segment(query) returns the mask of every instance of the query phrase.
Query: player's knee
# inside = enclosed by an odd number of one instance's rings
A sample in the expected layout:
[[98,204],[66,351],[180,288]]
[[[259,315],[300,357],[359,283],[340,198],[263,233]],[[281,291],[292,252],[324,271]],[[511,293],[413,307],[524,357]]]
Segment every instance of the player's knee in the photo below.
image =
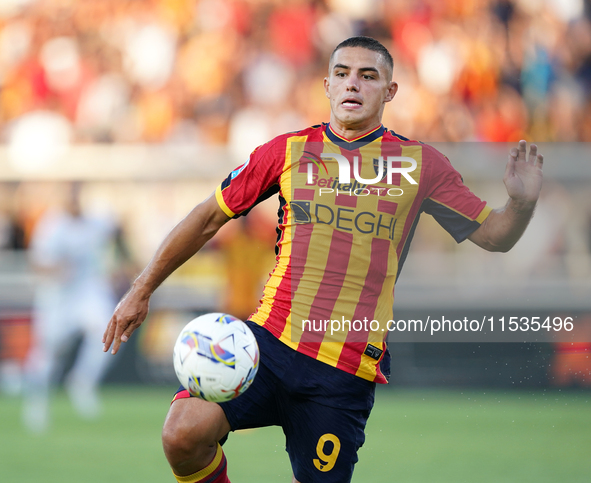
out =
[[204,460],[206,464],[216,449],[217,443],[213,437],[193,426],[185,424],[181,421],[173,419],[169,419],[165,423],[162,434],[162,442],[165,455],[171,466],[175,467],[186,463],[192,461]]

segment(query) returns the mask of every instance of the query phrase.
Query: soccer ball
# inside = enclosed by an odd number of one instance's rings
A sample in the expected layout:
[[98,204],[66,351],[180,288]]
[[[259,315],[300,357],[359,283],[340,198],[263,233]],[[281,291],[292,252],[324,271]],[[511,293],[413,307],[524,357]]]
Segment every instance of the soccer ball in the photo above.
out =
[[212,402],[221,402],[230,400],[242,394],[252,383],[258,369],[259,357],[259,349],[253,333],[244,322],[230,315],[221,313],[211,313],[194,318],[183,328],[174,346],[173,359],[175,372],[181,384],[193,395]]

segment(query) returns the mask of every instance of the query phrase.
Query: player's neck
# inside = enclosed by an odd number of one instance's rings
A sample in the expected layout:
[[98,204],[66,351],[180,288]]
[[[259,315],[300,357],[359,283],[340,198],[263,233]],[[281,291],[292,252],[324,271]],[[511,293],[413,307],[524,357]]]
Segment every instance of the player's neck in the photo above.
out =
[[329,125],[331,130],[338,136],[346,140],[351,141],[364,136],[370,133],[375,130],[381,126],[381,122],[378,121],[370,126],[365,125],[361,127],[355,127],[345,126],[337,121],[331,120]]

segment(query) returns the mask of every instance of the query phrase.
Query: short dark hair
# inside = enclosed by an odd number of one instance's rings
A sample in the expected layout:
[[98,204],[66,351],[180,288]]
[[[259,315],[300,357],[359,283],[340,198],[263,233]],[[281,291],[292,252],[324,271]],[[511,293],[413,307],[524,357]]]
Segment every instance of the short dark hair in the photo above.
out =
[[361,47],[381,54],[390,70],[393,71],[393,59],[390,53],[386,47],[374,38],[363,36],[354,36],[356,37],[351,37],[343,41],[335,47],[331,55],[329,63],[331,62],[336,52],[342,48],[351,47]]

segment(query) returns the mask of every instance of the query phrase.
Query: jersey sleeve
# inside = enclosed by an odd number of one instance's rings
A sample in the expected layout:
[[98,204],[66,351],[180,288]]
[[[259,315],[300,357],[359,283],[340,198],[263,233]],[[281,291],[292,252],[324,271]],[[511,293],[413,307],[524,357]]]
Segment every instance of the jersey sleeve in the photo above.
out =
[[480,226],[492,210],[486,203],[478,197],[464,184],[460,174],[453,167],[446,157],[433,148],[431,148],[428,155],[432,157],[429,190],[421,208],[425,212],[433,216],[440,225],[459,243],[464,240]]
[[221,209],[230,217],[235,218],[246,214],[257,204],[279,191],[279,179],[283,169],[284,161],[281,151],[281,141],[276,139],[255,149],[245,163],[234,170],[227,177],[217,188],[215,192],[216,199]]

